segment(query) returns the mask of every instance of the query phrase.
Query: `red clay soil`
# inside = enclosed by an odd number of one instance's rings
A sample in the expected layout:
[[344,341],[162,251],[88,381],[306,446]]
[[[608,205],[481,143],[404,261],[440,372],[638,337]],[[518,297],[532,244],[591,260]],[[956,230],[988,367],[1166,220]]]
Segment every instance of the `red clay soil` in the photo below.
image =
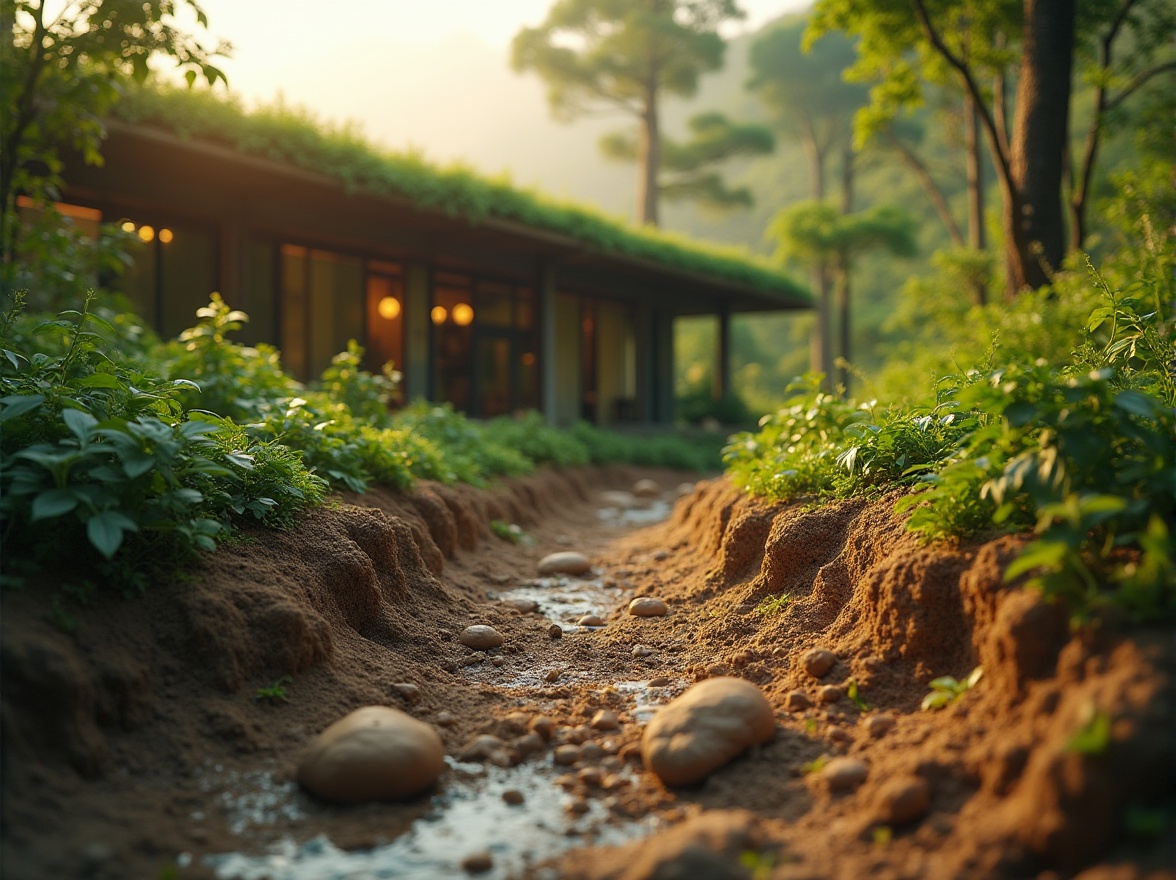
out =
[[[576,850],[526,873],[540,878],[708,878],[1174,878],[1176,648],[1171,628],[1138,628],[1111,621],[1072,632],[1063,610],[1000,577],[1020,539],[1009,537],[958,547],[924,547],[906,533],[890,499],[816,506],[763,504],[715,479],[679,500],[669,521],[639,530],[618,529],[597,517],[597,494],[651,475],[669,492],[683,477],[668,472],[586,470],[544,473],[487,490],[426,485],[409,494],[382,491],[339,499],[287,532],[254,531],[137,600],[104,595],[76,613],[81,625],[70,635],[47,621],[49,590],[7,591],[3,597],[3,873],[5,879],[211,877],[204,854],[262,850],[282,837],[325,835],[343,850],[364,849],[394,838],[429,810],[428,795],[409,803],[339,808],[300,794],[302,817],[242,833],[219,804],[262,772],[287,780],[311,736],[358,706],[390,704],[436,726],[452,756],[478,734],[494,733],[506,743],[495,762],[532,761],[561,777],[571,811],[601,800],[619,826],[654,816],[658,831],[625,847]],[[668,789],[640,766],[633,697],[610,683],[667,678],[666,698],[698,679],[738,675],[760,686],[777,713],[776,737],[690,789]],[[539,557],[561,548],[584,551],[618,595],[605,627],[552,638],[550,621],[488,598],[493,592],[534,578]],[[552,766],[552,745],[589,740],[636,771],[632,784],[600,785],[601,774]],[[980,683],[942,711],[920,711],[930,680],[947,674],[961,680],[981,665]],[[506,636],[505,646],[486,655],[463,648],[456,636],[471,623],[491,624]],[[865,762],[865,781],[834,792],[822,766],[841,755]],[[621,598],[632,595],[660,596],[671,610],[663,619],[630,617]],[[526,729],[537,715],[555,720],[550,743],[528,755]],[[819,680],[805,671],[800,658],[812,648],[828,649],[837,661]],[[535,544],[512,544],[491,534],[490,520],[519,523]],[[620,731],[596,732],[586,724],[603,707],[619,714]],[[1075,735],[1107,723],[1107,735],[1078,750]],[[257,697],[285,676],[286,701]],[[506,686],[531,673],[537,687]],[[550,683],[534,671],[556,670]]]

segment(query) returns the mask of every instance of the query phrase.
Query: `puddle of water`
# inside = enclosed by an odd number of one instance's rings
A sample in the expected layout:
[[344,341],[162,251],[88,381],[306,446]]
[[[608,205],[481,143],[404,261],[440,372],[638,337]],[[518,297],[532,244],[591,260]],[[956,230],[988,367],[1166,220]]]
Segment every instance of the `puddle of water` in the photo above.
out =
[[[598,800],[588,800],[588,812],[575,817],[565,810],[571,797],[554,784],[551,765],[531,763],[509,768],[488,766],[476,777],[447,782],[445,790],[434,797],[430,813],[394,842],[364,851],[343,851],[322,834],[300,843],[287,837],[263,855],[232,853],[205,857],[205,861],[224,880],[343,880],[356,877],[429,879],[464,875],[459,863],[470,854],[485,851],[493,856],[493,869],[478,876],[495,880],[519,873],[527,866],[589,841],[594,845],[613,845],[648,834],[654,827],[654,819],[613,821],[609,810]],[[502,800],[502,792],[513,788],[523,793],[526,802],[513,807]],[[450,767],[470,768],[447,758]]]
[[561,625],[566,632],[575,632],[581,629],[598,629],[595,627],[579,627],[578,622],[584,615],[595,614],[603,616],[610,610],[618,605],[626,594],[618,587],[605,587],[602,577],[584,578],[544,577],[533,580],[522,586],[498,592],[495,597],[501,600],[516,599],[528,599],[538,603],[538,613]]
[[619,526],[640,526],[656,524],[668,518],[672,511],[673,502],[660,498],[650,501],[646,506],[622,507],[602,507],[597,510],[597,515],[600,520],[609,524]]
[[657,709],[685,690],[687,683],[683,680],[673,680],[667,686],[651,687],[649,680],[615,682],[612,686],[622,695],[634,701],[633,717],[640,725],[645,725],[651,720]]

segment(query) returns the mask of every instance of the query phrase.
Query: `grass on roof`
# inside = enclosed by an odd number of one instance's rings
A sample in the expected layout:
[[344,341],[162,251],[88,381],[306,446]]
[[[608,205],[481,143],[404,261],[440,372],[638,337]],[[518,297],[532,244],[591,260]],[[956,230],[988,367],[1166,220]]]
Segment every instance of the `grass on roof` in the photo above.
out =
[[705,244],[654,228],[634,228],[586,207],[552,199],[534,191],[514,187],[506,176],[490,178],[462,165],[438,167],[416,152],[392,152],[373,145],[355,125],[333,126],[317,121],[308,111],[279,102],[247,112],[236,97],[218,95],[209,90],[157,87],[130,89],[114,111],[125,122],[159,125],[185,138],[222,144],[241,153],[324,173],[339,179],[349,190],[406,198],[418,208],[440,211],[476,224],[488,218],[497,218],[569,236],[598,251],[653,261],[662,265],[789,296],[805,304],[813,301],[810,293],[771,264],[738,248]]

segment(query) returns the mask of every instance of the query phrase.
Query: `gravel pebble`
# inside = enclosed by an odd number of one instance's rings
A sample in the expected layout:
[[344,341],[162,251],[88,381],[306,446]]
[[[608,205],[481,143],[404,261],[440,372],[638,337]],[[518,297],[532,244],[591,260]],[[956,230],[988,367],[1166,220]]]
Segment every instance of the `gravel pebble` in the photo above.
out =
[[832,791],[842,792],[856,789],[864,782],[868,774],[868,765],[863,761],[848,757],[838,757],[828,762],[819,775]]
[[508,789],[503,791],[501,796],[503,801],[510,805],[519,805],[525,803],[525,797],[523,793],[516,789]]
[[790,711],[802,711],[812,707],[812,701],[806,692],[802,690],[793,690],[785,697],[785,707]]
[[817,702],[824,704],[828,704],[836,702],[844,696],[844,691],[841,687],[834,685],[825,685],[818,689],[817,694]]
[[922,817],[930,807],[931,790],[929,785],[925,780],[915,777],[889,779],[877,793],[877,812],[878,820],[885,824],[900,825]]
[[600,627],[605,626],[605,621],[599,614],[588,614],[581,617],[578,621],[578,625],[584,627]]
[[864,721],[864,725],[867,732],[871,737],[881,737],[894,728],[896,721],[892,715],[885,713],[880,713],[867,716]]
[[524,614],[532,613],[537,611],[539,606],[536,600],[524,598],[512,598],[503,600],[504,604]]
[[815,648],[806,652],[801,659],[801,665],[807,673],[815,678],[822,678],[837,662],[837,656],[826,649]]
[[635,645],[632,649],[631,653],[634,658],[649,656],[654,653],[652,649],[644,645]]
[[549,576],[558,574],[581,575],[587,573],[591,570],[591,562],[587,556],[582,553],[571,551],[561,551],[543,556],[538,565],[538,573],[542,576]]
[[670,685],[671,679],[665,676],[657,676],[649,680],[649,687],[665,687]]
[[629,603],[628,610],[630,615],[642,617],[650,617],[665,616],[668,611],[668,607],[664,600],[653,597],[636,597]]
[[558,624],[551,624],[548,629],[548,636],[553,639],[558,639],[562,638],[563,630]]
[[493,858],[489,852],[479,852],[470,855],[464,858],[461,863],[462,869],[471,874],[478,874],[490,871],[493,867]]
[[602,709],[595,713],[590,723],[591,727],[597,730],[607,731],[620,729],[620,722],[617,714],[614,710]]
[[401,682],[393,684],[392,689],[400,696],[409,702],[415,702],[420,696],[420,687],[414,684]]
[[557,746],[553,753],[553,763],[563,766],[569,766],[579,761],[581,757],[581,751],[580,747],[574,744],[568,743],[563,745]]
[[646,478],[637,481],[632,488],[632,494],[638,498],[655,498],[661,495],[661,489],[658,483],[651,479]]
[[501,646],[506,639],[493,627],[486,625],[474,625],[466,628],[459,637],[462,644],[476,650],[485,650]]
[[555,721],[548,716],[542,715],[538,715],[531,719],[530,726],[531,730],[537,733],[546,741],[550,741],[554,735],[555,727]]

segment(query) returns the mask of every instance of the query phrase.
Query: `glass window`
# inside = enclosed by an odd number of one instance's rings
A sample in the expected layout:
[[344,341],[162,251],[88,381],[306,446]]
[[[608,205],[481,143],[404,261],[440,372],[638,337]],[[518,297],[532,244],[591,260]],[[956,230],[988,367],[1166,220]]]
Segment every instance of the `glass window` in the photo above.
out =
[[386,362],[391,361],[397,369],[403,370],[404,306],[404,280],[399,265],[371,261],[368,265],[368,273],[366,285],[366,312],[367,334],[365,345],[367,351],[365,367],[370,371],[378,373]]
[[316,377],[328,366],[333,355],[346,349],[349,339],[363,339],[365,291],[363,261],[356,257],[292,245],[282,245],[282,274],[281,345],[283,360],[294,375],[304,379]]
[[432,308],[430,314],[434,335],[434,383],[436,398],[452,403],[459,411],[472,412],[473,332],[474,309],[471,303],[472,293],[468,278],[438,273],[435,277]]

